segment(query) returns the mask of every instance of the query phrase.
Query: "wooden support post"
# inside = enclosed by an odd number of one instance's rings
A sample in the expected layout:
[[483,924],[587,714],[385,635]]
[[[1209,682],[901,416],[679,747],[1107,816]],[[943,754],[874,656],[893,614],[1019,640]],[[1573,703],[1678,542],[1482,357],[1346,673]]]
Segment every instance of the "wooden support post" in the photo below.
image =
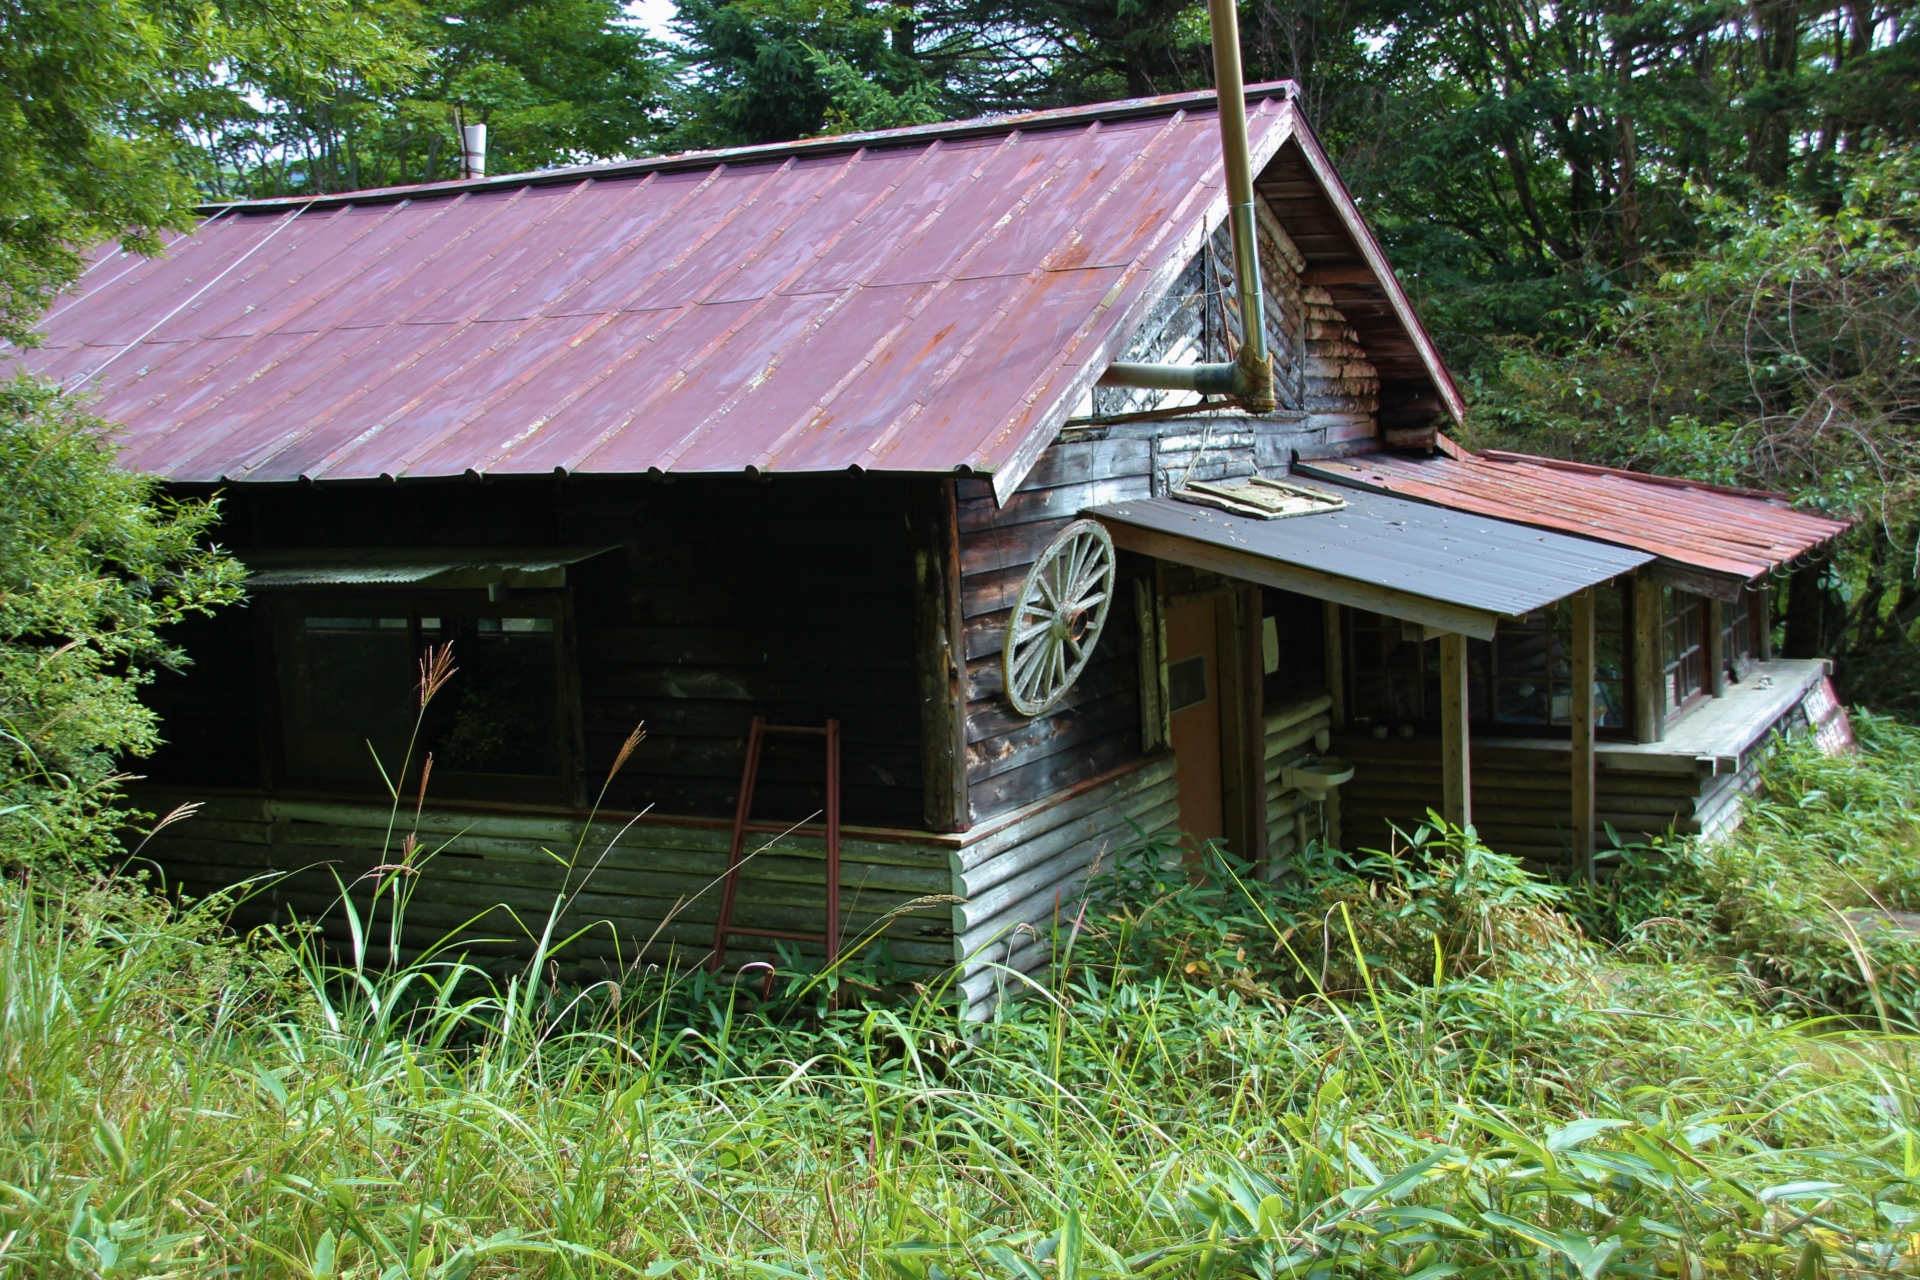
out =
[[1774,658],[1773,643],[1773,613],[1772,606],[1774,586],[1771,576],[1763,576],[1757,585],[1750,589],[1750,626],[1753,632],[1753,644],[1755,656],[1762,661],[1770,661]]
[[1134,580],[1134,597],[1138,643],[1138,671],[1142,750],[1150,753],[1168,745],[1168,733],[1162,689],[1164,666],[1157,595],[1153,575],[1142,575]]
[[1256,865],[1264,861],[1266,848],[1264,757],[1264,718],[1260,588],[1248,585],[1219,596],[1215,603],[1219,682],[1223,821],[1228,848]]
[[1324,636],[1324,665],[1326,686],[1331,699],[1329,714],[1332,729],[1338,731],[1347,728],[1344,676],[1344,649],[1342,635],[1341,612],[1342,606],[1331,601],[1322,601]]
[[1643,743],[1663,741],[1666,706],[1664,662],[1664,599],[1661,584],[1644,573],[1636,573],[1633,580],[1632,614],[1633,632],[1632,673],[1635,739]]
[[972,822],[967,779],[965,669],[955,483],[951,480],[934,481],[925,501],[914,506],[916,605],[916,675],[921,707],[921,765],[924,819],[928,830],[939,832],[966,831]]
[[1451,824],[1464,827],[1472,824],[1467,647],[1467,637],[1449,631],[1440,636],[1440,667],[1442,738],[1443,817]]
[[1595,834],[1595,736],[1596,702],[1595,693],[1596,605],[1594,588],[1588,588],[1572,596],[1571,677],[1570,703],[1572,811],[1571,832],[1575,868],[1591,882],[1594,878]]
[[1707,669],[1707,688],[1713,697],[1725,697],[1728,691],[1727,662],[1724,639],[1726,605],[1718,598],[1708,597],[1706,610],[1705,661]]

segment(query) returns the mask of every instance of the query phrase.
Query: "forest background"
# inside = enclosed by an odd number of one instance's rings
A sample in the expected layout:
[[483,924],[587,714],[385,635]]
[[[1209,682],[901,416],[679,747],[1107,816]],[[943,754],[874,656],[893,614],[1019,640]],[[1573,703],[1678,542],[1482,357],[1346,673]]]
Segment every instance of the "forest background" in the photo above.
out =
[[[1861,516],[1858,532],[1834,559],[1779,586],[1790,654],[1837,653],[1846,696],[1909,716],[1920,713],[1920,263],[1914,234],[1920,209],[1920,3],[1899,0],[1242,0],[1249,79],[1289,78],[1471,397],[1468,439],[1792,493],[1802,503]],[[0,80],[12,89],[0,113],[0,336],[26,341],[41,310],[78,269],[77,247],[114,237],[148,251],[206,202],[439,180],[457,176],[459,124],[486,122],[495,173],[674,150],[748,144],[1206,87],[1211,77],[1205,8],[1191,0],[685,0],[661,40],[613,0],[5,0],[0,3]]]

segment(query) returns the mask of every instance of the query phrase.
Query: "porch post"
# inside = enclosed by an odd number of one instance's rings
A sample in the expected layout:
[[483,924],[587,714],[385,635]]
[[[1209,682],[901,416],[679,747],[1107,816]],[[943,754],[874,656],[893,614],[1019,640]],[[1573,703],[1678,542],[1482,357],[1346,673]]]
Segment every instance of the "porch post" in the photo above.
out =
[[1707,668],[1707,687],[1713,697],[1725,697],[1728,689],[1724,640],[1725,604],[1717,597],[1708,597],[1706,613],[1705,659]]
[[1470,764],[1467,638],[1460,633],[1448,632],[1440,636],[1440,668],[1442,731],[1443,817],[1451,824],[1464,827],[1472,823]]
[[1633,625],[1632,678],[1636,741],[1644,743],[1663,741],[1666,700],[1664,690],[1664,608],[1661,584],[1642,570],[1634,574],[1632,603]]
[[1591,881],[1594,877],[1595,803],[1595,691],[1596,604],[1594,588],[1586,588],[1572,597],[1572,631],[1570,719],[1571,735],[1571,827],[1574,867]]

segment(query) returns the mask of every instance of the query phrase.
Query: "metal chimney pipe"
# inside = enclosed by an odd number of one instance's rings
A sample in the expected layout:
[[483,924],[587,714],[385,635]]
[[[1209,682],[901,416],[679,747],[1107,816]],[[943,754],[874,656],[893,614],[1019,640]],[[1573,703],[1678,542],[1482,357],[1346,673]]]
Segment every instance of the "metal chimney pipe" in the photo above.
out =
[[1266,367],[1268,358],[1264,320],[1264,297],[1258,253],[1257,228],[1247,131],[1244,84],[1235,0],[1208,0],[1214,60],[1224,171],[1229,200],[1228,222],[1234,254],[1243,336],[1242,362]]
[[1236,362],[1182,366],[1116,362],[1101,376],[1100,385],[1196,391],[1203,394],[1232,395],[1253,413],[1271,413],[1278,407],[1272,366],[1267,347],[1246,114],[1245,95],[1235,0],[1208,0],[1219,110],[1224,174],[1228,198],[1228,223],[1235,261],[1236,290],[1243,327],[1243,341]]
[[463,149],[462,160],[463,177],[469,179],[484,178],[486,169],[486,148],[487,126],[482,123],[465,125],[461,129]]

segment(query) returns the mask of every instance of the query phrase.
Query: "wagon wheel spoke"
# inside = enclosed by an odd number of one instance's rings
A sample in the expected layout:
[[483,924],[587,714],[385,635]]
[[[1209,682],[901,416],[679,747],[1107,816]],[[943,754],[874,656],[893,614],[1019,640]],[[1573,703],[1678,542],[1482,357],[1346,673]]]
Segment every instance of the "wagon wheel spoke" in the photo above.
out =
[[1042,715],[1066,694],[1092,657],[1112,598],[1116,563],[1111,540],[1103,528],[1089,519],[1071,522],[1036,558],[1013,608],[1002,646],[1002,665],[1006,692],[1016,711],[1028,716]]

